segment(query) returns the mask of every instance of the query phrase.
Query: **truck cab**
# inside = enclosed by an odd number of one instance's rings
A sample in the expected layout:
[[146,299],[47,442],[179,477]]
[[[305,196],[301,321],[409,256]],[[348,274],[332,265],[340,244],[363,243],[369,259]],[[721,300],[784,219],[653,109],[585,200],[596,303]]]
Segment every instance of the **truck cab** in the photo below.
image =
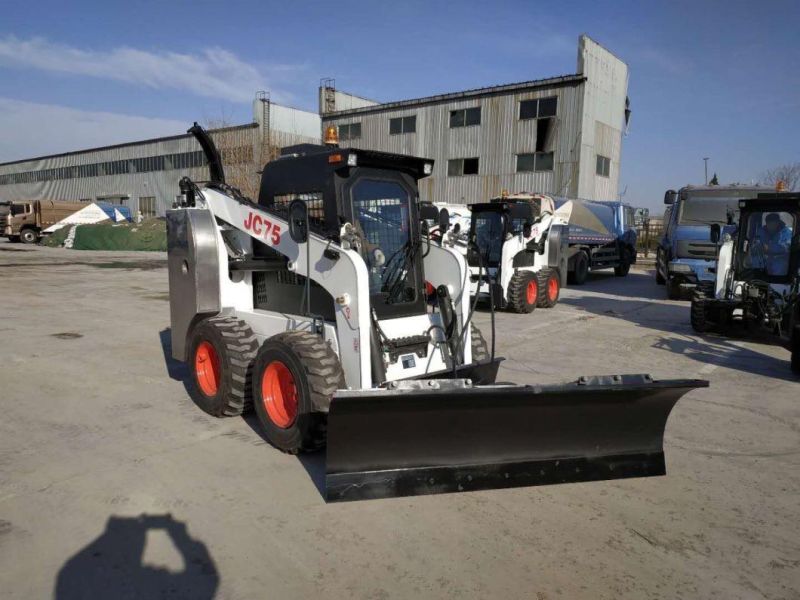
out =
[[667,294],[670,299],[680,299],[685,289],[694,287],[705,282],[714,282],[716,278],[716,259],[717,247],[710,237],[711,226],[730,227],[738,220],[739,200],[755,197],[760,192],[769,191],[762,187],[733,185],[727,186],[696,186],[688,185],[677,191],[669,190],[665,193],[664,202],[669,208],[668,217],[664,222],[664,233],[657,250],[656,263],[656,283],[667,286]]
[[33,229],[36,225],[36,217],[33,202],[21,201],[10,202],[7,217],[2,221],[3,228],[1,233],[12,242],[16,242],[20,240],[22,232],[27,229]]

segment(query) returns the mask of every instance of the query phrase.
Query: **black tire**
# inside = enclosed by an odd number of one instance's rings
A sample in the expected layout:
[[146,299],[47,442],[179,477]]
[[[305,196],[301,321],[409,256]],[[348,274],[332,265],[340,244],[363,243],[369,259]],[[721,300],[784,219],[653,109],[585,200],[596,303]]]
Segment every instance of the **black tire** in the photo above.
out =
[[791,370],[796,375],[800,375],[800,326],[795,326],[792,337],[791,344]]
[[661,274],[658,268],[658,265],[656,264],[655,274],[655,278],[657,285],[664,285],[667,283],[666,282],[665,278]]
[[668,299],[673,300],[678,300],[682,299],[682,289],[679,280],[673,278],[673,279],[668,280],[666,284],[667,288],[667,295]]
[[36,231],[33,229],[28,228],[21,231],[19,237],[20,241],[25,244],[34,244],[38,241],[39,237]]
[[557,271],[550,269],[543,269],[537,273],[539,292],[539,297],[537,303],[537,307],[547,308],[551,308],[555,306],[559,299],[561,286],[559,277]]
[[[334,391],[345,387],[344,373],[338,358],[329,345],[318,335],[305,331],[287,331],[267,339],[258,351],[253,368],[253,400],[255,411],[267,441],[281,451],[292,454],[317,450],[325,446],[327,426],[327,409]],[[264,398],[264,380],[268,369],[273,363],[290,372],[293,385],[293,392],[296,396],[296,411],[291,421],[280,425],[271,415]]]
[[508,289],[507,298],[509,311],[517,313],[531,313],[536,307],[539,295],[538,286],[538,280],[536,274],[530,271],[518,271],[511,279]]
[[620,260],[620,264],[614,268],[614,272],[615,276],[619,277],[623,277],[627,276],[630,270],[631,264],[630,252],[628,249],[624,249],[621,254]]
[[574,260],[573,270],[569,272],[568,279],[570,284],[578,285],[582,285],[585,283],[588,276],[589,268],[589,257],[585,250],[580,250]]
[[695,289],[692,296],[691,305],[690,320],[692,327],[695,332],[703,334],[712,330],[712,324],[708,318],[708,312],[706,306],[706,295],[703,289]]
[[491,358],[491,353],[487,342],[483,336],[479,328],[472,322],[470,323],[472,357],[472,363],[489,361]]
[[[250,407],[252,395],[251,388],[251,370],[258,346],[257,339],[248,325],[244,322],[232,317],[216,316],[204,320],[197,324],[190,335],[188,360],[190,372],[190,394],[197,405],[208,414],[219,417],[240,415]],[[219,367],[215,394],[207,386],[204,392],[200,373],[202,361],[197,353],[204,342],[210,344],[216,354]]]

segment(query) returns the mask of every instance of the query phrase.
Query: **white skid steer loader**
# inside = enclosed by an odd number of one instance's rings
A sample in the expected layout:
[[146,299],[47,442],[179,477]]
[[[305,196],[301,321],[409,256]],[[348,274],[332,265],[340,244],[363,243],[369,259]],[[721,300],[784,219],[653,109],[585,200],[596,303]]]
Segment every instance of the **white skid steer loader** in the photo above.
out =
[[[662,442],[667,417],[680,396],[708,382],[693,380],[654,381],[648,376],[585,377],[567,385],[527,386],[494,383],[499,363],[472,322],[468,267],[459,252],[429,242],[420,219],[417,181],[431,172],[432,161],[365,150],[309,145],[284,149],[284,155],[264,166],[258,203],[227,185],[218,153],[208,135],[197,125],[190,129],[206,152],[212,180],[203,184],[181,180],[181,205],[167,214],[173,357],[189,363],[193,399],[212,415],[236,415],[253,405],[267,441],[288,453],[317,450],[327,443],[326,500],[334,501],[492,488],[659,475],[666,473]],[[426,281],[435,287],[435,302],[424,293]]]
[[558,301],[562,286],[566,283],[567,267],[568,220],[556,211],[553,199],[545,195],[520,193],[495,198],[488,202],[472,204],[469,233],[451,230],[442,238],[445,244],[462,252],[466,257],[470,272],[470,294],[484,300],[491,300],[494,308],[510,310],[519,313],[529,313],[537,307],[552,308]]
[[[715,282],[702,282],[694,291],[691,307],[691,326],[699,333],[713,332],[723,334],[738,326],[771,334],[791,351],[791,370],[800,376],[800,193],[759,194],[755,199],[739,200],[739,220],[734,237],[727,233],[718,253]],[[720,244],[721,226],[715,223],[711,228],[711,239],[716,244]]]

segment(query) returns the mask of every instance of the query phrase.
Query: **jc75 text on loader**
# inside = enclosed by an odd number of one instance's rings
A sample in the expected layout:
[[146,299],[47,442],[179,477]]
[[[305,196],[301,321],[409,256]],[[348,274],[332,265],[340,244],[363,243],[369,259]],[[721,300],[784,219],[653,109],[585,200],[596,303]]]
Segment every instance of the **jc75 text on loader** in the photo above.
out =
[[253,405],[267,441],[289,454],[317,450],[327,444],[325,499],[332,501],[659,475],[664,474],[663,434],[668,415],[681,395],[708,382],[693,380],[655,381],[644,375],[585,377],[566,385],[526,386],[494,383],[501,358],[494,358],[472,320],[474,306],[469,297],[469,270],[461,253],[429,242],[419,214],[418,180],[432,173],[431,160],[334,146],[302,145],[284,149],[284,155],[264,166],[257,203],[226,184],[220,158],[210,137],[197,124],[189,130],[203,147],[210,168],[210,181],[203,184],[181,180],[181,205],[167,214],[172,351],[175,358],[189,363],[194,402],[214,416],[236,415]]

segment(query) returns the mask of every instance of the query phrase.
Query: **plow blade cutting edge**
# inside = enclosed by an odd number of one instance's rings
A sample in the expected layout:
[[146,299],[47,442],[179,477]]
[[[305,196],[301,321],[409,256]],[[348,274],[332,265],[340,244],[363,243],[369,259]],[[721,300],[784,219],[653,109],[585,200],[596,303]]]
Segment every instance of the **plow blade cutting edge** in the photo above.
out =
[[571,384],[547,386],[494,385],[473,387],[460,381],[417,382],[414,389],[383,389],[337,392],[331,403],[328,421],[326,496],[328,502],[474,490],[665,475],[663,436],[670,410],[685,393],[709,384],[702,380],[654,381],[647,375],[582,378]]

